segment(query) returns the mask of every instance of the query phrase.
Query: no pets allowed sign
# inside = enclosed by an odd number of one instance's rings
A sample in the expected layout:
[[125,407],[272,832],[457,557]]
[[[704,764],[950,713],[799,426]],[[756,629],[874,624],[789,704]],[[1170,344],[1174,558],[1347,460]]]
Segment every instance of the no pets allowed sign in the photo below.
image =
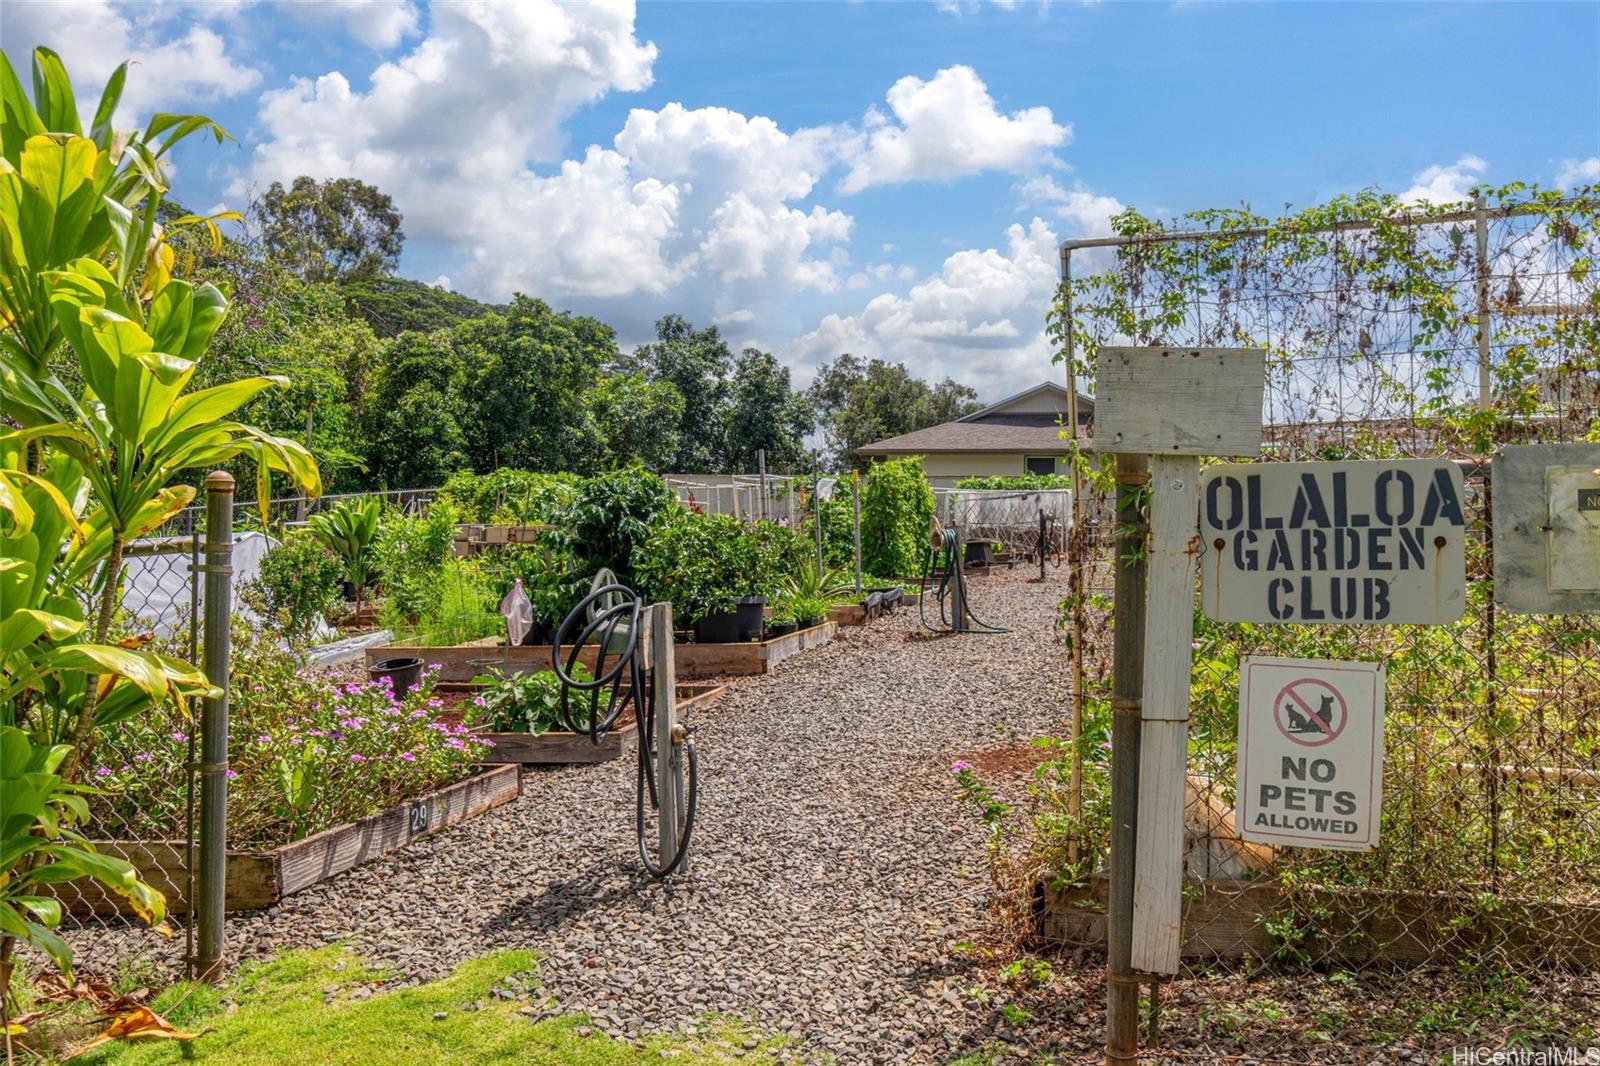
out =
[[1367,851],[1378,842],[1382,790],[1384,669],[1380,663],[1322,661],[1248,656],[1242,661],[1238,744],[1237,815],[1239,832],[1243,839],[1273,844]]

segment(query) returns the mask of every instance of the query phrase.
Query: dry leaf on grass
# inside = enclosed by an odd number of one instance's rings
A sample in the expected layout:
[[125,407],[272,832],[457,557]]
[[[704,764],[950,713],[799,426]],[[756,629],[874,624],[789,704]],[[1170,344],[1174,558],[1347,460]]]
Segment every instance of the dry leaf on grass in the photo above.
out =
[[102,1045],[118,1039],[134,1040],[149,1039],[193,1040],[200,1034],[182,1032],[145,1006],[137,1006],[113,1017],[107,1029],[98,1036],[66,1057],[70,1059]]

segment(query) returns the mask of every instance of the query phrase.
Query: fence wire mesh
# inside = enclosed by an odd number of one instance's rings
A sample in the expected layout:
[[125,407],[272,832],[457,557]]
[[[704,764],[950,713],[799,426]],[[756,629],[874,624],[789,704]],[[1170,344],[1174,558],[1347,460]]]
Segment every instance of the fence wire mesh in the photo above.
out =
[[[1298,1019],[1265,1021],[1248,1009],[1252,980],[1269,971],[1357,973],[1419,1010],[1396,966],[1500,974],[1600,968],[1600,615],[1507,614],[1493,599],[1491,455],[1506,443],[1592,441],[1600,429],[1600,291],[1589,268],[1600,248],[1593,197],[1419,217],[1382,212],[1373,217],[1217,230],[1187,237],[1151,230],[1112,252],[1076,253],[1101,271],[1067,283],[1056,321],[1075,371],[1090,379],[1096,349],[1117,344],[1267,348],[1266,441],[1259,462],[1444,456],[1462,462],[1468,486],[1467,608],[1459,621],[1443,626],[1221,624],[1196,613],[1188,776],[1182,1037],[1149,1058],[1175,1061],[1240,1053],[1240,1027],[1255,1028],[1254,1056],[1300,1062],[1360,1060],[1360,1051],[1318,1043],[1315,1003]],[[1379,844],[1367,853],[1272,847],[1241,840],[1233,820],[1240,658],[1247,655],[1382,661],[1388,670],[1384,802]],[[1103,934],[1111,632],[1112,536],[1103,498],[1086,500],[1074,546],[1074,592],[1063,606],[1063,629],[1073,636],[1084,719],[1068,805],[1076,872],[1059,882],[1042,922],[1047,938],[1088,943]],[[1595,1020],[1600,1011],[1580,997],[1577,1010]],[[1238,1024],[1206,1027],[1205,1019],[1224,1016]]]
[[[99,729],[86,757],[86,782],[96,790],[88,796],[90,818],[83,830],[99,851],[130,861],[167,899],[170,927],[181,927],[186,957],[192,957],[194,929],[188,901],[194,897],[196,791],[195,766],[199,706],[182,710],[166,707]],[[185,510],[150,535],[128,545],[120,577],[121,593],[111,630],[113,642],[154,651],[187,662],[198,662],[203,598],[199,571],[203,535],[194,514]],[[144,926],[121,898],[89,881],[58,885],[66,932]]]

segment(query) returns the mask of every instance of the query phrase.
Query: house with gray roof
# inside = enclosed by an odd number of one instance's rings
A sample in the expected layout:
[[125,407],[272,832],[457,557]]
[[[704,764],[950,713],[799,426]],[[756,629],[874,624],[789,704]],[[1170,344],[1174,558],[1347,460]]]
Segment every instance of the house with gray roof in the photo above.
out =
[[[920,455],[931,484],[950,485],[963,477],[1059,473],[1067,471],[1062,458],[1069,452],[1068,389],[1054,382],[1044,382],[955,420],[875,442],[858,448],[858,455],[875,460]],[[1081,393],[1076,400],[1080,427],[1092,423],[1094,399]]]

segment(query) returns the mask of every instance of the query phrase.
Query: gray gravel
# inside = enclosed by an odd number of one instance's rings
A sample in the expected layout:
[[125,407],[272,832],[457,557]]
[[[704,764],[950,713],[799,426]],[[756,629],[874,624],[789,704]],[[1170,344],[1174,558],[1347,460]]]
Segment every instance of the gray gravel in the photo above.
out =
[[[498,946],[534,949],[545,956],[542,978],[563,1012],[584,1011],[615,1036],[685,1029],[707,1011],[740,1014],[843,1062],[922,1062],[942,1059],[994,1036],[993,1014],[960,994],[979,978],[949,945],[982,936],[988,887],[982,825],[957,798],[949,763],[973,751],[1059,731],[1066,712],[1066,658],[1051,629],[1066,576],[1055,570],[1041,586],[1020,570],[973,579],[973,607],[987,620],[1014,628],[1006,635],[934,636],[918,632],[915,611],[842,632],[841,640],[783,663],[773,675],[739,680],[692,718],[701,759],[701,803],[690,875],[662,886],[641,876],[632,829],[633,761],[524,774],[520,800],[254,914],[229,921],[229,945],[241,959],[348,938],[356,950],[414,979],[438,978],[466,959]],[[131,946],[117,934],[80,938],[90,958]]]

